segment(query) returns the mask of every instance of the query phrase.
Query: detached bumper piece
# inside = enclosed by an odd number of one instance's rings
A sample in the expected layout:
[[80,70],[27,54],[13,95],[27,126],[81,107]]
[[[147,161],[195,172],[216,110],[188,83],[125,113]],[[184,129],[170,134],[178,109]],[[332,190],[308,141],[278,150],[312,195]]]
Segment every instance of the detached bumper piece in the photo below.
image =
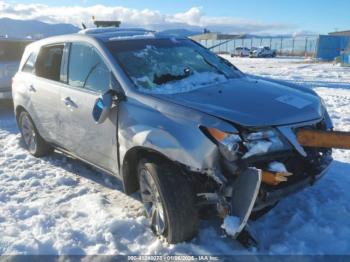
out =
[[332,131],[326,131],[306,129],[299,129],[297,133],[297,139],[300,144],[305,147],[331,148],[346,149],[350,149],[350,132]]
[[249,168],[239,175],[233,184],[233,188],[231,200],[231,206],[230,215],[234,217],[238,218],[239,222],[236,228],[225,228],[227,234],[236,239],[244,246],[255,245],[258,243],[255,240],[250,234],[246,227],[247,223],[252,211],[257,198],[261,183],[261,170],[253,168]]

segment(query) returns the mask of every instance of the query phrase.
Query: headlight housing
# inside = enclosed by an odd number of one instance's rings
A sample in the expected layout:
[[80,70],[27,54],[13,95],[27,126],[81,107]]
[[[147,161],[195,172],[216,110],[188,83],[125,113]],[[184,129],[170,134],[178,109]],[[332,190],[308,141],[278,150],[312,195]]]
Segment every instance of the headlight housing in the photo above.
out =
[[205,128],[208,135],[217,143],[219,150],[224,157],[229,161],[236,161],[240,156],[243,160],[253,156],[274,152],[285,150],[289,148],[288,144],[281,139],[279,134],[276,130],[272,129],[273,128],[260,131],[244,132],[240,135],[236,133],[229,133],[221,131],[215,128]]
[[285,150],[288,148],[288,145],[282,141],[277,131],[273,129],[267,129],[267,130],[252,132],[245,132],[242,136],[244,141],[243,143],[247,150],[247,151],[242,158],[245,159],[257,155],[261,155],[267,153]]
[[208,133],[215,141],[218,144],[219,150],[224,157],[229,161],[235,161],[238,157],[237,153],[238,153],[242,139],[241,138],[238,134],[224,132],[219,130],[215,128],[205,128],[205,129]]

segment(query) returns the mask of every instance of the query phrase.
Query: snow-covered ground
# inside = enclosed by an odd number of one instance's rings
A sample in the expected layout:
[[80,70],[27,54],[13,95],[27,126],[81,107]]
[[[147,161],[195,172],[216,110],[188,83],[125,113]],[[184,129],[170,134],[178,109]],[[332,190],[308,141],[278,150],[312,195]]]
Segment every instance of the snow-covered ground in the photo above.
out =
[[[260,242],[260,250],[246,250],[233,240],[223,237],[219,221],[203,221],[198,235],[192,242],[170,245],[153,236],[142,213],[142,207],[136,196],[130,197],[121,192],[121,184],[113,177],[103,174],[76,160],[71,159],[59,153],[40,159],[30,156],[22,147],[11,108],[0,101],[0,254],[190,254],[245,254],[249,253],[280,254],[350,254],[350,151],[336,150],[334,154],[335,160],[327,175],[316,185],[281,201],[275,209],[261,219],[249,224]],[[308,85],[322,96],[328,107],[336,129],[350,131],[350,69],[326,63],[322,64],[296,59],[279,58],[269,59],[228,58],[243,71],[267,77],[277,78]]]

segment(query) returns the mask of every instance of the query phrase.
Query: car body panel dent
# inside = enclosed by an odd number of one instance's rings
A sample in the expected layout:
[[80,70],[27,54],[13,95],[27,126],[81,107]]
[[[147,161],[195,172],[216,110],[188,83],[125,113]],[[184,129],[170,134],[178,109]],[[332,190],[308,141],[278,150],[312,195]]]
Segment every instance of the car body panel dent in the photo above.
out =
[[[166,156],[170,159],[180,163],[195,171],[203,172],[215,168],[218,156],[218,148],[200,129],[201,125],[206,126],[220,128],[228,132],[238,132],[233,126],[219,119],[191,110],[185,110],[180,106],[159,100],[150,96],[148,99],[134,99],[130,98],[127,103],[121,102],[119,105],[119,124],[118,133],[120,144],[120,162],[122,163],[125,156],[128,151],[136,147],[148,148],[156,151]],[[147,102],[147,108],[143,103]]]

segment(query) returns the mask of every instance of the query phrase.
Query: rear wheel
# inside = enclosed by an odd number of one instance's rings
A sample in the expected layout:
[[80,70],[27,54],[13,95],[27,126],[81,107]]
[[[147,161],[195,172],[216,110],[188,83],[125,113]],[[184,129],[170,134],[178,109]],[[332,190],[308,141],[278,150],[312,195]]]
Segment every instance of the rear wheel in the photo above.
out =
[[156,235],[162,235],[167,239],[168,243],[176,243],[189,240],[196,234],[198,225],[198,213],[195,199],[195,195],[189,183],[186,178],[175,166],[168,162],[157,159],[144,159],[139,162],[138,168],[138,172],[140,187],[141,198],[145,208],[147,218],[149,219],[151,228]]
[[19,119],[19,127],[21,132],[22,138],[27,149],[33,156],[40,157],[48,154],[52,152],[53,148],[48,144],[43,139],[38,132],[30,116],[26,111],[22,111],[20,114]]

